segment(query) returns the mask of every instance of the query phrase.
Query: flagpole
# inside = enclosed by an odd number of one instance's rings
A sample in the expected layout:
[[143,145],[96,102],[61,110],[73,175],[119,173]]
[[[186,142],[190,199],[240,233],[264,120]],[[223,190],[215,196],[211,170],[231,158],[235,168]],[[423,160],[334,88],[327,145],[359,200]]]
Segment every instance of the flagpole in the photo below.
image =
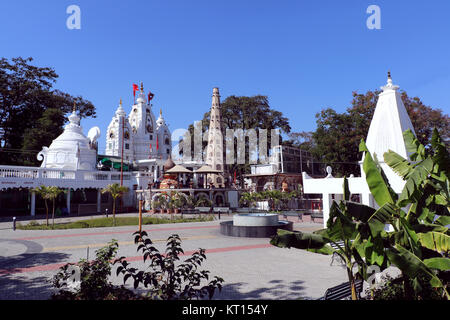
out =
[[122,138],[121,155],[121,181],[120,185],[123,186],[123,161],[124,143],[124,131],[125,117],[122,117]]

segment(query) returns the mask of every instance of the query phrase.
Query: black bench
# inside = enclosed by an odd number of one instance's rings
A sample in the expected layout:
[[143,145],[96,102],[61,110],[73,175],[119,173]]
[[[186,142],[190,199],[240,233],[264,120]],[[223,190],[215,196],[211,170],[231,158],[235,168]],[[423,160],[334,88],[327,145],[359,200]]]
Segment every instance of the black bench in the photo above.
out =
[[311,218],[314,223],[315,218],[316,219],[323,219],[323,213],[312,212],[311,214]]
[[[351,290],[351,283],[349,282],[345,282],[337,286],[327,289],[324,296],[317,300],[341,300],[351,298],[352,293]],[[355,286],[357,298],[359,299],[363,288],[363,280],[358,279],[360,280],[355,280]]]
[[281,213],[286,220],[288,216],[290,216],[297,217],[299,221],[300,220],[301,220],[303,216],[303,211],[285,211]]
[[186,209],[182,209],[181,212],[183,214],[199,214],[199,211],[195,209],[188,208]]

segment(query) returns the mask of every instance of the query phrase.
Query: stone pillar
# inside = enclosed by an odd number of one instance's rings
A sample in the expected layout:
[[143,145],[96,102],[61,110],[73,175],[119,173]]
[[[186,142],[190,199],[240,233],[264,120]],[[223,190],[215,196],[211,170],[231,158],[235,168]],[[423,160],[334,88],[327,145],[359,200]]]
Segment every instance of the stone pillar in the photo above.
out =
[[97,213],[101,213],[101,189],[96,189],[98,190],[97,197]]
[[330,208],[333,202],[332,195],[327,193],[323,193],[325,194],[322,194],[322,198],[323,216],[323,220],[324,228],[328,227],[327,226],[327,222],[329,217],[330,212]]
[[67,190],[66,207],[67,205],[68,214],[72,213],[71,212],[71,188],[68,188]]
[[30,212],[31,216],[35,216],[35,199],[36,193],[33,191],[31,191],[31,201]]

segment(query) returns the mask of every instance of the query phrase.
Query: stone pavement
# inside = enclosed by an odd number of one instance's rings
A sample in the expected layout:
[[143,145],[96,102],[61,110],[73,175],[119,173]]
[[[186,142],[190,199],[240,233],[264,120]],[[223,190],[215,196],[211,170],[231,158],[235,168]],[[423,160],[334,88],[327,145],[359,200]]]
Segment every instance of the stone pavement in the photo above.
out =
[[[347,281],[345,269],[337,265],[330,266],[331,257],[294,249],[283,249],[274,247],[269,244],[269,239],[241,238],[223,236],[219,232],[219,219],[208,222],[150,225],[143,226],[159,250],[164,250],[167,237],[175,233],[181,237],[183,250],[189,255],[200,247],[206,249],[207,259],[201,268],[210,271],[210,276],[218,275],[225,280],[222,292],[217,295],[214,299],[315,299],[321,297],[327,288]],[[127,257],[133,266],[141,269],[144,265],[134,243],[132,233],[138,228],[131,226],[108,228],[76,229],[40,231],[11,230],[11,223],[0,223],[0,299],[48,299],[52,292],[51,278],[57,273],[59,267],[69,262],[76,262],[81,258],[93,258],[97,249],[103,246],[113,238],[119,241],[119,256]],[[294,229],[308,232],[322,228],[322,224],[308,223],[294,223]],[[112,277],[112,281],[117,284],[122,284],[122,278]],[[222,220],[231,219],[231,216],[222,215]]]

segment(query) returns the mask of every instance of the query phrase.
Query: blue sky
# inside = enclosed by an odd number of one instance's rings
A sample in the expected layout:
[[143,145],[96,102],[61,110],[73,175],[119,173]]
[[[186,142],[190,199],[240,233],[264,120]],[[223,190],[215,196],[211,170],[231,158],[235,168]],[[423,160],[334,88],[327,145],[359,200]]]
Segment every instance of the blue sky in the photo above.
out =
[[[361,0],[331,1],[233,1],[163,1],[135,0],[125,1],[51,0],[29,1],[19,0],[9,1],[3,0],[0,4],[0,56],[10,58],[18,56],[33,57],[36,65],[53,67],[60,76],[54,87],[92,101],[97,109],[97,119],[83,119],[82,125],[86,134],[90,127],[97,125],[101,128],[100,153],[105,149],[105,132],[121,97],[124,101],[124,109],[129,112],[133,99],[132,83],[144,82],[145,89],[156,93],[153,102],[155,115],[161,107],[171,130],[185,128],[195,120],[200,120],[210,107],[213,87],[218,86],[223,99],[230,95],[267,95],[272,106],[288,117],[293,131],[315,130],[315,114],[327,106],[343,112],[349,106],[353,91],[363,92],[376,89],[385,84],[387,70],[391,70],[394,82],[411,95],[420,97],[425,104],[441,109],[448,114],[450,109],[450,18],[450,2],[445,0],[428,1],[365,1]],[[381,30],[370,30],[366,27],[367,7],[373,4],[381,8]],[[81,8],[81,30],[68,30],[66,8],[73,3]]]

